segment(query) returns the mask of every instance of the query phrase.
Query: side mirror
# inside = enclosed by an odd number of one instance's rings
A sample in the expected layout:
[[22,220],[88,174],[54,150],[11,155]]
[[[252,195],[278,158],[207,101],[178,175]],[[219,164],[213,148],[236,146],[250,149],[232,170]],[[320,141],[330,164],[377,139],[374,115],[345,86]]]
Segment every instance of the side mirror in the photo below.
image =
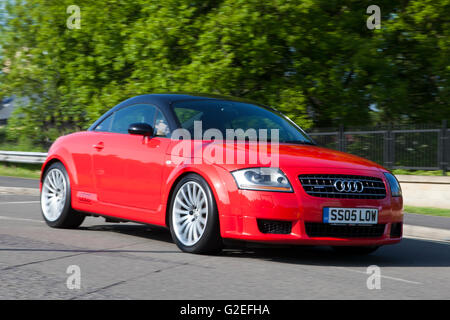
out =
[[146,123],[132,123],[134,124],[130,124],[128,128],[128,133],[138,135],[148,136],[152,136],[153,134],[153,127]]

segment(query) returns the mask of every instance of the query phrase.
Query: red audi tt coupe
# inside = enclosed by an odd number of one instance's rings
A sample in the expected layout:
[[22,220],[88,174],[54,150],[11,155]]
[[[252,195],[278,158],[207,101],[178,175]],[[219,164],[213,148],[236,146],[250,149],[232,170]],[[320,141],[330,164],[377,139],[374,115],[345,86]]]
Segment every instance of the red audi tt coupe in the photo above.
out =
[[87,131],[74,133],[58,138],[51,147],[42,168],[41,185],[41,210],[47,225],[57,228],[75,228],[80,226],[86,216],[104,217],[109,221],[129,221],[168,227],[175,242],[181,250],[193,253],[216,252],[221,249],[224,239],[235,239],[256,242],[331,246],[339,251],[357,253],[370,253],[380,246],[401,241],[403,216],[401,188],[395,177],[384,168],[375,163],[356,156],[319,147],[303,130],[275,109],[238,99],[203,95],[177,94],[151,94],[134,97],[119,104],[100,117]]

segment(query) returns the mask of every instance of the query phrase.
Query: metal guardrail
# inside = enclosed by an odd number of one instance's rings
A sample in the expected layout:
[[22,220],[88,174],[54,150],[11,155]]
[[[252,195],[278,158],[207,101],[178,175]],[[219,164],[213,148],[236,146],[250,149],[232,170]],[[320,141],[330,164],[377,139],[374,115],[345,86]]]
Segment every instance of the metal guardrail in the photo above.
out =
[[47,153],[35,152],[30,152],[8,151],[1,151],[0,149],[0,162],[24,163],[35,164],[42,164],[45,160],[47,156]]

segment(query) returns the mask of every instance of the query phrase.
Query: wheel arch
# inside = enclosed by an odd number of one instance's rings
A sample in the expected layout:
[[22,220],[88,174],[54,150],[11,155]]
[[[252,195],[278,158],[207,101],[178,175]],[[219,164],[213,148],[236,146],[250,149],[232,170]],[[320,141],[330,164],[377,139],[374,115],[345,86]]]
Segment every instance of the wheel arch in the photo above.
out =
[[166,202],[165,215],[165,224],[168,228],[169,226],[169,211],[172,197],[175,189],[178,183],[186,176],[190,174],[196,174],[195,172],[191,171],[186,171],[182,173],[173,181],[173,182],[170,187]]
[[219,221],[221,211],[224,210],[224,204],[229,204],[228,194],[224,185],[222,180],[216,170],[211,170],[207,173],[203,171],[193,167],[185,167],[180,169],[175,173],[174,173],[168,183],[165,209],[165,224],[168,228],[169,224],[169,216],[171,200],[175,189],[180,180],[186,176],[190,174],[195,174],[199,176],[204,179],[210,188],[215,201],[216,205],[219,215]]
[[74,168],[73,162],[72,165],[66,161],[60,156],[55,154],[50,156],[49,156],[42,166],[40,180],[40,184],[42,187],[42,183],[44,178],[45,173],[51,165],[57,162],[61,163],[65,168],[69,177],[69,181],[71,185],[75,183],[76,183],[76,173],[73,172]]
[[51,165],[57,162],[59,162],[63,164],[64,165],[58,158],[53,158],[44,163],[44,164],[41,170],[40,181],[42,184],[44,177],[45,173]]

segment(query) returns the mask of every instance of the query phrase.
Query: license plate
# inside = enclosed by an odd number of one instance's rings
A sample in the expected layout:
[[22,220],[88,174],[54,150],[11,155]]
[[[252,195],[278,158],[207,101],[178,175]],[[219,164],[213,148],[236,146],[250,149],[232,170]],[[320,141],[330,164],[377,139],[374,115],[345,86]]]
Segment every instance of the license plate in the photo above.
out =
[[327,207],[323,209],[323,223],[338,224],[357,224],[361,225],[368,224],[377,224],[378,220],[378,209],[368,208],[333,208]]

